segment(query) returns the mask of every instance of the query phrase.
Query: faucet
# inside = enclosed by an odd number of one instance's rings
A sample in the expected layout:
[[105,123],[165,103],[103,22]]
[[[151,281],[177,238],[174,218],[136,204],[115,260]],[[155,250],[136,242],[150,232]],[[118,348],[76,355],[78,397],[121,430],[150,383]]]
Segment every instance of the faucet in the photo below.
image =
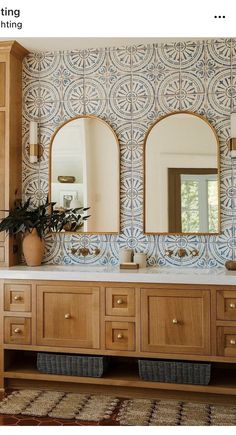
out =
[[184,257],[188,255],[186,249],[182,248],[180,248],[179,250],[178,248],[177,254],[180,258]]
[[85,257],[89,255],[95,255],[95,256],[99,255],[100,251],[99,247],[92,250],[87,249],[89,248],[83,247],[81,248],[71,248],[71,251],[72,255],[78,256],[83,255],[81,256]]

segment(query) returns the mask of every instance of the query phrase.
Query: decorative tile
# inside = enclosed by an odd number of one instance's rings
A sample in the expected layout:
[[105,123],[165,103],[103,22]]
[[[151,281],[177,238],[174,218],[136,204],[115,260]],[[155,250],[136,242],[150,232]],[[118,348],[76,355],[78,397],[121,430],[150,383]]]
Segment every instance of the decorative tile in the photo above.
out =
[[143,211],[143,193],[144,195],[143,188],[144,188],[143,171],[142,172],[138,171],[132,173],[132,179],[131,177],[132,183],[132,205],[133,215],[136,219],[140,215],[142,219]]
[[150,44],[146,45],[142,44],[137,44],[139,45],[133,45],[131,51],[131,69],[132,73],[138,71],[144,70],[152,64],[154,64],[155,58],[155,51],[154,46]]
[[38,80],[31,80],[25,87],[23,91],[23,106],[24,118],[28,121],[34,120],[39,121],[40,119],[40,109],[41,105],[40,90],[40,84]]
[[129,93],[127,93],[123,98],[115,99],[110,99],[108,103],[108,112],[109,110],[108,116],[109,118],[109,113],[112,114],[112,125],[118,127],[118,125],[122,125],[123,122],[131,121],[132,119],[132,101],[131,97]]
[[205,92],[205,85],[204,76],[203,78],[198,76],[194,73],[191,72],[181,71],[180,76],[181,98],[182,96],[181,101],[184,101],[185,98],[188,98],[189,95],[195,95],[204,94]]
[[180,87],[176,89],[176,91],[171,94],[163,95],[157,95],[156,100],[156,109],[157,117],[159,118],[171,112],[179,111],[181,109],[180,98],[181,100]]
[[144,143],[147,131],[147,126],[142,123],[134,122],[132,125],[132,145],[131,143],[132,149],[132,165],[133,169],[142,169],[143,164],[144,148]]
[[157,62],[160,62],[166,66],[171,70],[179,70],[180,68],[180,48],[179,43],[169,43],[171,44],[164,43],[166,44],[161,44],[156,46],[157,60]]
[[229,67],[231,63],[231,39],[224,39],[220,40],[216,40],[210,41],[210,43],[206,45],[206,53],[207,59],[211,59],[214,63],[215,66],[224,67]]
[[233,185],[232,175],[232,171],[228,170],[222,170],[220,176],[220,209],[221,209],[224,216],[228,216],[228,217],[232,216],[235,212],[233,205],[234,198],[236,197],[236,186]]
[[83,56],[83,69],[84,75],[91,75],[96,73],[103,68],[106,64],[106,49],[103,48],[99,49],[95,48],[97,49],[92,49],[82,50]]
[[87,55],[87,50],[73,50],[69,52],[68,51],[63,53],[63,62],[66,67],[71,74],[82,75],[83,75],[84,69],[84,59]]
[[44,263],[49,263],[56,262],[56,259],[59,257],[61,249],[61,238],[64,236],[55,233],[47,236],[46,235],[45,242],[45,252],[43,260]]
[[195,42],[179,42],[180,58],[180,66],[181,70],[193,71],[196,76],[203,79],[205,75],[205,57],[204,44],[199,41]]
[[42,155],[40,158],[40,167],[43,168],[48,168],[49,160],[49,156],[51,143],[52,137],[56,130],[54,126],[49,124],[47,126],[43,125],[39,125],[39,144]]
[[[82,234],[78,235],[72,235],[69,243],[65,238],[63,241],[63,251],[65,255],[64,261],[68,264],[90,264],[99,263],[103,257],[103,256],[106,251],[106,242],[100,237],[96,235],[91,235]],[[89,249],[89,254],[85,257],[81,256],[83,255],[73,254],[71,251],[72,248],[78,250],[85,247],[85,248]],[[97,255],[94,254],[94,250],[99,247],[100,253]]]
[[23,188],[25,199],[31,198],[31,202],[34,207],[36,207],[46,201],[48,193],[48,181],[47,177],[43,178],[41,172],[40,174],[39,172],[26,178],[23,184]]
[[96,78],[85,77],[84,82],[84,95],[85,103],[90,100],[95,100],[99,99],[100,100],[104,100],[107,98],[106,89],[104,85]]
[[213,78],[209,82],[207,90],[208,95],[209,103],[212,109],[218,114],[222,116],[229,116],[231,111],[232,100],[232,96],[236,90],[232,84],[232,76],[230,68],[227,70],[221,71],[215,74]]
[[23,60],[22,67],[22,73],[25,78],[31,81],[34,77],[35,78],[39,79],[40,63],[41,57],[42,59],[42,54],[40,53],[32,52],[27,55]]
[[[46,199],[48,191],[48,165],[50,141],[54,130],[65,121],[80,114],[93,114],[100,117],[109,123],[118,136],[121,160],[121,233],[117,235],[107,235],[95,236],[85,234],[72,236],[64,234],[56,234],[47,238],[44,262],[59,264],[72,264],[81,263],[109,265],[117,265],[120,247],[130,247],[139,252],[147,252],[149,265],[169,266],[212,267],[222,266],[226,259],[235,257],[236,211],[236,164],[230,158],[228,143],[230,135],[230,112],[236,105],[236,40],[223,39],[148,45],[141,44],[128,47],[99,49],[77,50],[62,52],[30,53],[25,59],[23,65],[23,118],[22,122],[23,144],[23,198],[32,197],[35,206]],[[221,171],[221,234],[217,236],[180,236],[144,235],[143,230],[143,156],[145,135],[152,124],[160,117],[168,113],[180,110],[189,110],[204,115],[216,130],[219,138]],[[29,120],[37,120],[41,123],[39,138],[44,155],[36,165],[30,164],[28,155],[29,141]],[[85,259],[71,255],[70,248],[72,244],[79,247],[88,246],[92,253]],[[181,260],[176,254],[179,247],[184,247],[190,255]],[[92,248],[95,244],[102,252],[96,258],[92,252]],[[174,249],[174,255],[170,258],[165,255],[166,249]],[[199,255],[193,258],[190,254],[193,249],[198,249]]]
[[215,264],[219,266],[220,266],[224,265],[225,261],[229,259],[233,259],[236,258],[236,241],[235,237],[230,236],[232,237],[225,237],[225,239],[223,242],[219,241],[216,243],[212,242],[208,244],[209,252],[209,256],[213,258],[215,260]]
[[117,70],[115,71],[126,72],[130,72],[131,68],[131,59],[132,47],[128,46],[123,46],[125,47],[110,49],[108,51],[108,67],[113,67]]
[[120,199],[120,204],[122,215],[123,217],[128,218],[132,218],[132,181],[130,177],[129,171],[125,171],[121,176]]

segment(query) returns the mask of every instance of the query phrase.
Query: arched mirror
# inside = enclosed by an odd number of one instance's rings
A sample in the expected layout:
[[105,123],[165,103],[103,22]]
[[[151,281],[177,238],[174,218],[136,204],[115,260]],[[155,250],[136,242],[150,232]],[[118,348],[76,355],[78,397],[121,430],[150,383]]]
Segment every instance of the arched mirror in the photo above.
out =
[[119,233],[119,149],[117,137],[111,127],[104,121],[94,116],[80,116],[66,122],[57,130],[52,139],[50,153],[49,195],[50,201],[56,202],[55,207],[66,209],[78,207],[90,207],[89,212],[90,217],[79,231],[91,233]]
[[199,115],[187,112],[178,112],[163,117],[154,124],[147,133],[145,141],[145,186],[144,229],[145,233],[212,234],[219,233],[220,224],[219,215],[219,142],[215,131],[206,119]]

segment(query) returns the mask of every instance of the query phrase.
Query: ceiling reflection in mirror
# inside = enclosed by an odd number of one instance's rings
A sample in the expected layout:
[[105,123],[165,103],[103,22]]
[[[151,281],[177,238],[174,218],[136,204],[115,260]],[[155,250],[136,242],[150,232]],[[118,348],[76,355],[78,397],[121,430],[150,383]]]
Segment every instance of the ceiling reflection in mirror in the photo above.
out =
[[50,178],[49,182],[50,190],[49,194],[50,200],[56,203],[55,208],[62,209],[67,209],[81,207],[90,207],[88,212],[90,216],[79,229],[80,232],[97,233],[119,233],[119,150],[117,138],[111,127],[104,121],[96,117],[90,116],[83,116],[71,120],[63,125],[56,133],[53,138],[51,146],[50,163]]
[[202,233],[206,234],[219,233],[219,145],[217,136],[214,130],[205,118],[195,114],[186,112],[178,112],[164,117],[153,125],[147,134],[145,142],[145,204],[144,229],[145,233],[176,233],[197,234]]

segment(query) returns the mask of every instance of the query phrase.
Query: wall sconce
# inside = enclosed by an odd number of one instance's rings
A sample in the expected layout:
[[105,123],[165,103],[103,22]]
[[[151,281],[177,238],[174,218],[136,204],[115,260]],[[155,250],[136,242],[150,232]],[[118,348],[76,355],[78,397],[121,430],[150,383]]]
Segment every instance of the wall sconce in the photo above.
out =
[[231,157],[234,158],[236,158],[236,112],[232,113],[231,114],[231,119],[230,117],[231,125],[231,130],[230,147]]
[[29,153],[30,163],[37,163],[38,161],[39,154],[38,137],[38,123],[34,121],[30,121],[30,138],[29,142],[30,146]]

